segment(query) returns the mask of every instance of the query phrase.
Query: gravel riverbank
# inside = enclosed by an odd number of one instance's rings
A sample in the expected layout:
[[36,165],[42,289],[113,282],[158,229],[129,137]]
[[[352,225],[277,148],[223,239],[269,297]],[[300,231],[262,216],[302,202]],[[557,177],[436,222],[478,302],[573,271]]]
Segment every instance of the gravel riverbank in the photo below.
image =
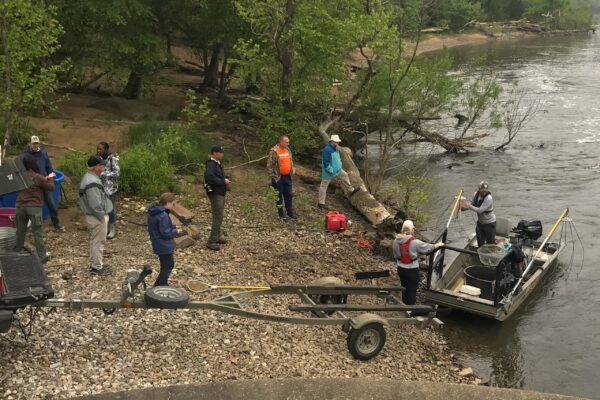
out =
[[[95,309],[78,312],[57,310],[49,315],[40,315],[29,342],[15,329],[0,338],[0,397],[6,399],[33,399],[66,398],[78,395],[145,387],[242,379],[300,377],[365,377],[472,383],[476,381],[474,376],[461,377],[450,350],[439,332],[408,327],[387,329],[387,342],[382,354],[367,363],[353,360],[346,348],[346,334],[338,327],[306,327],[254,321],[207,311],[126,310],[107,317]],[[260,196],[233,195],[228,199],[226,220],[228,243],[221,252],[212,252],[204,248],[210,215],[208,200],[200,194],[196,194],[195,221],[205,228],[194,246],[176,252],[176,265],[171,284],[182,288],[190,278],[212,284],[306,283],[323,276],[336,276],[354,285],[353,273],[362,270],[392,269],[392,278],[385,283],[393,283],[396,278],[392,263],[357,245],[355,237],[317,232],[315,228],[322,217],[313,205],[311,190],[304,190],[305,206],[300,188],[299,205],[304,221],[312,221],[309,231],[294,230],[292,223],[279,221],[269,213],[263,215]],[[157,259],[152,253],[145,227],[131,223],[145,221],[145,202],[122,200],[119,208],[124,220],[131,221],[120,225],[117,239],[109,241],[107,262],[113,266],[114,275],[109,277],[91,277],[87,269],[87,235],[79,215],[74,211],[66,233],[47,232],[47,241],[54,257],[46,267],[57,297],[110,298],[118,297],[126,270],[148,264],[157,269]],[[257,210],[261,229],[238,228],[249,225],[249,209]],[[285,311],[286,305],[265,301],[255,305],[262,310]],[[207,299],[223,293],[192,295],[192,299]],[[148,281],[154,282],[156,271]]]

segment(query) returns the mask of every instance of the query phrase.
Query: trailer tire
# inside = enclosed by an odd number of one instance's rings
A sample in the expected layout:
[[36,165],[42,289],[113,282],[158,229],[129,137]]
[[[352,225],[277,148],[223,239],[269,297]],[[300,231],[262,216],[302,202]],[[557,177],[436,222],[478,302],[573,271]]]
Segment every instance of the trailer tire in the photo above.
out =
[[[310,295],[309,297],[317,304],[347,304],[347,295]],[[334,277],[324,277],[314,281],[309,284],[319,286],[329,286],[344,285],[344,281],[338,278]],[[323,311],[324,314],[329,316],[335,313],[335,311]],[[312,311],[315,316],[319,317],[321,316],[318,312]]]
[[356,360],[367,361],[375,357],[380,353],[384,346],[386,341],[386,334],[383,325],[380,323],[371,323],[357,329],[351,328],[347,337],[347,345],[350,353]]
[[187,306],[189,302],[189,296],[183,289],[166,286],[155,286],[157,287],[152,287],[146,290],[144,297],[146,305],[151,308],[174,309],[182,308]]

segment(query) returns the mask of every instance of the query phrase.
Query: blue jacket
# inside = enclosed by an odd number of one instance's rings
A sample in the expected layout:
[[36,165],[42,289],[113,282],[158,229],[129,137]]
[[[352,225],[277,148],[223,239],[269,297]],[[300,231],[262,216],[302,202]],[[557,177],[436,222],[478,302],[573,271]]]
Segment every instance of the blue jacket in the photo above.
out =
[[27,145],[20,155],[20,160],[21,158],[22,162],[26,154],[30,154],[37,159],[40,170],[40,174],[45,177],[49,175],[49,174],[53,172],[53,167],[48,155],[46,151],[41,147],[39,151],[35,152]]
[[338,149],[330,143],[327,143],[323,149],[322,156],[322,179],[327,180],[331,180],[341,173],[342,169],[342,163],[340,154]]
[[177,235],[177,230],[171,221],[168,210],[159,204],[155,203],[150,206],[148,210],[148,217],[147,222],[149,234],[151,241],[153,250],[155,254],[160,255],[170,254],[174,252],[175,248],[175,241],[174,239]]

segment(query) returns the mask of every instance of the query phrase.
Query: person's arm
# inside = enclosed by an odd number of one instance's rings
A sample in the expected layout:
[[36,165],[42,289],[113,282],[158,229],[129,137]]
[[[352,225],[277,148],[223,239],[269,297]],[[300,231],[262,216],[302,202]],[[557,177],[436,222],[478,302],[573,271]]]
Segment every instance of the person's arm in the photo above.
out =
[[160,216],[158,227],[159,234],[162,239],[172,239],[176,237],[178,233],[177,229],[172,223],[168,215],[166,213]]
[[410,243],[415,245],[416,252],[420,255],[423,255],[428,254],[434,251],[436,247],[435,246],[434,244],[427,243],[417,239],[414,239],[412,243]]
[[53,171],[54,169],[48,154],[44,149],[40,150],[43,151],[43,155],[41,155],[45,158],[46,162],[46,176],[47,176],[54,172]]
[[394,259],[398,259],[400,258],[399,249],[399,241],[394,239],[392,247]]
[[110,165],[111,166],[103,171],[103,175],[108,178],[118,178],[120,175],[120,171],[119,160],[118,156],[113,155],[112,154],[110,162],[106,166]]
[[206,183],[212,186],[225,186],[226,184],[224,177],[220,176],[219,172],[219,166],[212,162],[208,162],[206,170]]
[[472,204],[473,203],[469,204],[469,209],[477,213],[478,214],[482,214],[492,209],[493,203],[493,201],[491,195],[488,195],[483,201],[480,207],[476,207]]
[[54,181],[51,177],[50,179],[46,178],[39,174],[34,175],[34,182],[41,188],[45,190],[52,191],[54,190]]
[[103,201],[103,196],[104,192],[99,188],[94,186],[87,189],[85,196],[86,196],[87,204],[91,211],[94,217],[103,222],[104,217],[107,215],[105,211],[105,205]]
[[267,159],[267,167],[270,179],[276,179],[278,175],[275,168],[277,167],[276,152],[272,149],[270,149],[269,152]]

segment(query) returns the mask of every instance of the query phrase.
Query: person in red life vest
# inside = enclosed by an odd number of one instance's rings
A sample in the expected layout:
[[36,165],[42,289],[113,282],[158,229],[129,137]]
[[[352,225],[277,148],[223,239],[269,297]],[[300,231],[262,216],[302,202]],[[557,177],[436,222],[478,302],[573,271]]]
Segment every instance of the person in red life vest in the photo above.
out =
[[293,209],[293,200],[292,179],[294,170],[292,154],[289,148],[290,139],[286,136],[280,136],[278,144],[271,148],[268,155],[267,167],[269,175],[271,179],[271,185],[276,189],[279,194],[276,204],[279,218],[296,220],[297,216]]
[[402,285],[405,289],[402,296],[403,302],[407,305],[414,305],[416,301],[416,294],[419,283],[419,271],[418,256],[428,254],[445,245],[442,241],[435,244],[426,243],[414,237],[414,223],[407,219],[403,224],[400,234],[398,234],[393,244],[393,252],[397,267],[399,277]]

